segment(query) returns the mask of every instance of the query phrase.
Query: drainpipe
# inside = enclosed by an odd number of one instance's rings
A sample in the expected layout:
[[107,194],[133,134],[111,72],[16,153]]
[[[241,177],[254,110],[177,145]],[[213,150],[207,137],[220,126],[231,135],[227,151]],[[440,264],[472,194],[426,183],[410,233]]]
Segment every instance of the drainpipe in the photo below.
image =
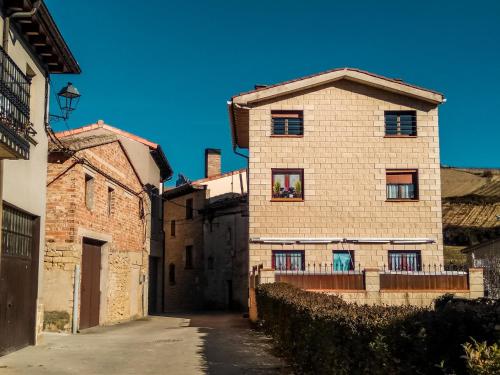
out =
[[29,11],[23,11],[14,13],[9,16],[5,17],[4,21],[3,34],[3,45],[2,43],[3,48],[7,53],[8,49],[8,45],[10,28],[10,20],[17,18],[29,18],[33,16],[38,10],[41,4],[41,0],[37,0],[33,5],[33,8]]
[[237,145],[234,141],[235,137],[234,130],[235,120],[235,116],[233,108],[233,102],[228,100],[227,105],[230,121],[231,131],[233,135],[233,151],[235,154],[244,158],[247,160],[247,172],[246,176],[247,188],[247,195],[249,191],[249,165],[248,167],[249,160],[249,156],[243,154],[237,151],[238,146]]

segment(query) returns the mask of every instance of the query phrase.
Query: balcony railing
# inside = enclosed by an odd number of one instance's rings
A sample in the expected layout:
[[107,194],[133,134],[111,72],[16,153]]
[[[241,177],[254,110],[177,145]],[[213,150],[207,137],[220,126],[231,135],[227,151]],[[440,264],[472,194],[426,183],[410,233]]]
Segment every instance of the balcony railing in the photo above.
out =
[[334,265],[323,264],[313,265],[309,264],[301,270],[275,270],[275,281],[287,283],[302,289],[311,290],[364,290],[364,276],[360,269],[344,270],[336,270]]
[[[469,289],[468,280],[469,276],[467,270],[463,269],[446,267],[446,271],[442,266],[420,265],[417,271],[406,270],[402,271],[392,271],[383,266],[378,272],[381,291],[464,291]],[[335,265],[321,264],[313,264],[299,270],[275,270],[274,277],[276,282],[284,282],[305,290],[358,291],[365,290],[366,282],[366,272],[360,268],[340,271],[335,269]]]
[[14,158],[29,158],[29,142],[30,136],[34,135],[34,131],[30,122],[30,91],[31,79],[22,72],[22,71],[0,46],[0,121],[1,141],[3,149],[8,149],[12,154]]

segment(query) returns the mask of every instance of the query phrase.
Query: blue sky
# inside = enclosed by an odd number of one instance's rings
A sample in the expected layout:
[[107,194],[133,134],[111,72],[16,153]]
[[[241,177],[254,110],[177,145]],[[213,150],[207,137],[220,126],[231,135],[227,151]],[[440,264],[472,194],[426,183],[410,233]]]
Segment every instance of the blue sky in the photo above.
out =
[[[77,127],[103,119],[110,124],[145,137],[162,145],[176,173],[182,172],[192,179],[203,177],[204,148],[222,148],[224,171],[243,167],[246,161],[232,152],[226,102],[232,95],[253,88],[254,83],[274,83],[337,67],[356,67],[444,92],[448,100],[440,109],[441,160],[443,164],[457,166],[500,167],[500,96],[500,1],[493,1],[421,1],[312,1],[272,0],[236,1],[202,0],[185,1],[171,0],[123,1],[83,0],[64,1],[45,0],[83,70],[81,76],[53,76],[53,91],[57,90],[70,79],[83,94],[79,107],[68,123],[68,127]],[[56,131],[65,129],[64,123],[56,123]],[[56,102],[52,99],[52,111],[56,112]]]

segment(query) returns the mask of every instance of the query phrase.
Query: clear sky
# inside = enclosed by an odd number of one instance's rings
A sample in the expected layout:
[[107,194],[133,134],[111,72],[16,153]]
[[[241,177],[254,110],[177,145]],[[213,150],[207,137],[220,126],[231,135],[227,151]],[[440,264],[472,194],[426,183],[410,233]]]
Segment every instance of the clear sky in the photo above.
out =
[[[181,172],[194,179],[202,177],[205,147],[221,148],[224,171],[244,167],[246,161],[232,152],[226,102],[233,95],[253,88],[256,83],[274,83],[338,67],[355,67],[443,92],[448,100],[440,109],[441,162],[446,165],[477,167],[500,167],[500,1],[384,1],[256,0],[252,1],[186,0],[147,0],[143,1],[79,0],[65,1],[45,0],[84,72],[79,76],[55,76],[52,83],[54,92],[70,79],[83,94],[79,107],[67,125],[75,127],[101,120],[161,144],[176,173]],[[64,122],[54,125],[56,130],[65,129]],[[54,99],[51,110],[56,111]]]

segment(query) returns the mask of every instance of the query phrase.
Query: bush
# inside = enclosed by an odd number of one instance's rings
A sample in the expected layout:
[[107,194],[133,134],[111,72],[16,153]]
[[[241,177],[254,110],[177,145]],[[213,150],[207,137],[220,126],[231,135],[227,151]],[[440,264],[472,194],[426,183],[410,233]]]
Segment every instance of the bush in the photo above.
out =
[[500,303],[483,300],[470,301],[453,299],[450,295],[437,300],[435,309],[425,309],[412,306],[370,306],[347,303],[338,297],[304,291],[287,284],[277,283],[260,285],[256,291],[258,310],[263,327],[275,339],[277,346],[296,368],[298,373],[309,374],[398,374],[467,373],[467,362],[464,357],[464,349],[462,345],[472,341],[471,337],[490,345],[499,341],[500,313]]

